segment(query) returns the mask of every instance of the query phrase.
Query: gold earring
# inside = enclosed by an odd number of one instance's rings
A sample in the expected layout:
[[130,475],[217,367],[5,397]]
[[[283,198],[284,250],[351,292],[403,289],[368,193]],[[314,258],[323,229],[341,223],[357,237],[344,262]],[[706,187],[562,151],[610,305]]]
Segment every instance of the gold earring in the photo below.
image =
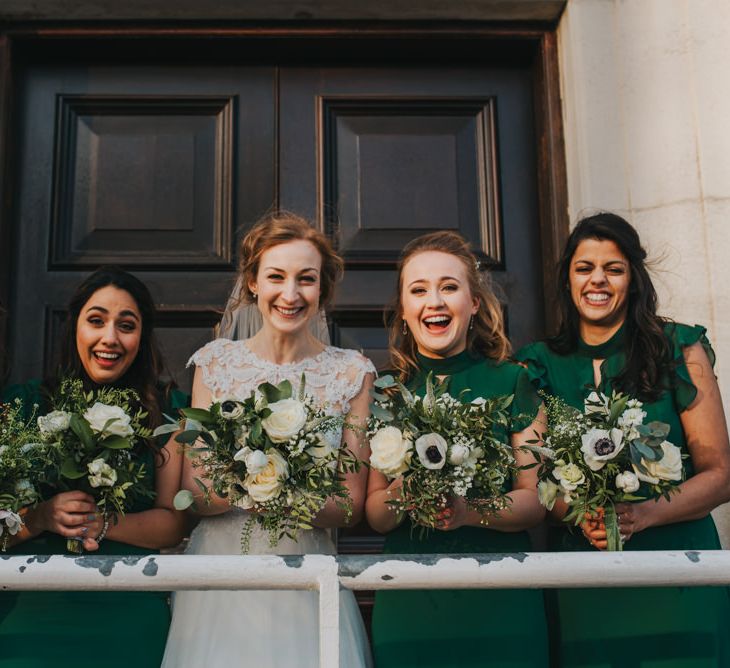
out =
[[469,329],[470,330],[472,330],[474,325],[474,316],[473,313],[470,320]]

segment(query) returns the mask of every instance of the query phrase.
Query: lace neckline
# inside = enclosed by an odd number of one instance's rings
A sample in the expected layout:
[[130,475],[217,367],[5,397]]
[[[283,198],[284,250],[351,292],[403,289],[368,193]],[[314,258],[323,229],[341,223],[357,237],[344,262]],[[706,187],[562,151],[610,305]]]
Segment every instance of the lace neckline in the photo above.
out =
[[309,365],[319,363],[326,355],[331,346],[325,346],[320,352],[313,356],[303,358],[294,362],[280,363],[276,363],[262,357],[253,351],[250,347],[247,340],[240,341],[247,354],[251,357],[262,367],[290,370]]

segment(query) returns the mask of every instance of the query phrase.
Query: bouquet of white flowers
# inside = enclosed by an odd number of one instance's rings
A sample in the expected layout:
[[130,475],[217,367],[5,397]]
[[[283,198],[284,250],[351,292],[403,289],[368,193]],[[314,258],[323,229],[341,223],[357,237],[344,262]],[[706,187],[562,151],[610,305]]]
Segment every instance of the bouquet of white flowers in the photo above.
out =
[[414,523],[426,529],[434,527],[439,513],[452,497],[464,497],[469,507],[479,512],[486,523],[488,515],[506,509],[509,501],[503,486],[516,470],[512,448],[505,440],[509,423],[508,409],[512,402],[513,396],[486,399],[480,398],[464,403],[461,399],[465,391],[457,398],[448,394],[445,383],[435,385],[429,373],[424,397],[417,396],[390,376],[384,376],[375,381],[368,432],[371,450],[370,466],[392,479],[402,475],[403,483],[400,498],[388,500],[388,504],[398,513],[407,513]]
[[35,406],[28,417],[20,400],[17,399],[11,403],[0,406],[0,545],[3,551],[7,548],[8,537],[16,534],[24,526],[20,512],[21,508],[37,503],[40,497],[37,485],[42,476],[47,456],[45,444],[41,442],[40,435],[35,423]]
[[[538,461],[538,493],[541,503],[550,511],[559,495],[570,508],[563,520],[579,525],[587,513],[604,517],[609,550],[622,550],[622,543],[614,507],[616,503],[645,500],[649,496],[669,498],[670,493],[677,491],[675,483],[683,479],[682,453],[680,449],[665,439],[669,432],[669,425],[656,421],[644,425],[645,412],[640,401],[619,393],[613,393],[611,397],[593,391],[585,401],[584,412],[580,412],[556,397],[545,395],[548,426],[543,438],[544,446],[528,445],[523,447],[532,451]],[[642,483],[648,487],[646,496],[636,495]]]
[[[314,519],[330,496],[350,513],[351,502],[343,475],[359,468],[359,461],[345,448],[339,448],[343,418],[328,415],[305,391],[305,379],[303,375],[298,396],[294,397],[291,383],[285,380],[276,386],[264,382],[247,399],[227,398],[214,401],[208,410],[193,408],[181,409],[183,417],[178,423],[164,425],[155,431],[155,436],[182,429],[175,439],[180,443],[196,446],[188,451],[196,466],[205,470],[208,481],[195,479],[205,497],[209,499],[211,491],[228,500],[230,504],[255,511],[244,526],[241,539],[242,552],[247,553],[252,532],[256,521],[268,532],[272,548],[284,535],[295,540],[299,530],[312,528]],[[193,493],[182,489],[175,497],[175,507],[182,510],[193,504]]]
[[[80,490],[88,493],[94,497],[107,522],[128,510],[137,498],[153,498],[154,490],[144,482],[146,474],[145,465],[140,462],[135,447],[139,440],[149,438],[152,432],[141,424],[147,414],[139,406],[139,398],[133,390],[105,387],[86,393],[79,379],[64,379],[57,394],[51,399],[55,410],[37,419],[42,442],[51,446],[55,457],[53,491]],[[66,542],[70,552],[80,552],[82,541],[73,537]]]

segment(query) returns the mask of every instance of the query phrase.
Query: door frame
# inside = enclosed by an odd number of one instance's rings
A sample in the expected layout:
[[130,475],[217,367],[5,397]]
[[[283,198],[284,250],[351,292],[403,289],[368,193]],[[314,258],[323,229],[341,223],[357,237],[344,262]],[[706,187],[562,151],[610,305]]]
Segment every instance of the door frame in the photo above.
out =
[[[0,386],[6,376],[6,357],[11,313],[1,307],[8,305],[14,272],[20,259],[12,257],[16,232],[13,227],[15,183],[13,166],[18,158],[14,131],[17,82],[14,54],[17,44],[64,44],[74,40],[133,40],[142,38],[165,40],[225,39],[291,41],[303,38],[320,40],[343,39],[388,39],[411,40],[460,39],[486,42],[495,40],[531,45],[534,50],[533,67],[539,225],[544,292],[544,315],[547,331],[554,329],[556,314],[551,287],[555,268],[569,230],[567,180],[558,60],[557,22],[565,2],[526,2],[514,3],[522,7],[522,15],[506,23],[494,23],[475,19],[457,22],[444,18],[434,21],[392,19],[392,11],[382,11],[381,20],[305,21],[274,23],[270,21],[203,25],[202,21],[194,24],[104,21],[92,24],[80,21],[61,24],[52,20],[56,18],[49,12],[45,21],[11,21],[0,24]],[[489,5],[505,5],[486,1],[484,18],[501,18],[493,12],[489,14]],[[457,12],[462,1],[451,3],[451,12]],[[419,10],[413,10],[410,16],[419,18]],[[62,4],[48,0],[47,5]],[[394,9],[404,6],[396,1]]]

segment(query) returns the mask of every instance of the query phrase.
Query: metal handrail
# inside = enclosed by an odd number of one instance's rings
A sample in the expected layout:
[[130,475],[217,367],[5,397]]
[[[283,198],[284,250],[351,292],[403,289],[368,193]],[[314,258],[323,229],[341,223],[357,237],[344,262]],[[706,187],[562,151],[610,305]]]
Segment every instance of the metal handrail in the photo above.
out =
[[688,551],[589,552],[432,555],[326,555],[278,556],[196,555],[72,556],[68,555],[0,556],[0,590],[168,591],[173,590],[319,590],[320,634],[320,668],[337,668],[339,652],[339,587],[357,590],[409,589],[607,587],[702,586],[730,586],[730,552],[720,550]]

